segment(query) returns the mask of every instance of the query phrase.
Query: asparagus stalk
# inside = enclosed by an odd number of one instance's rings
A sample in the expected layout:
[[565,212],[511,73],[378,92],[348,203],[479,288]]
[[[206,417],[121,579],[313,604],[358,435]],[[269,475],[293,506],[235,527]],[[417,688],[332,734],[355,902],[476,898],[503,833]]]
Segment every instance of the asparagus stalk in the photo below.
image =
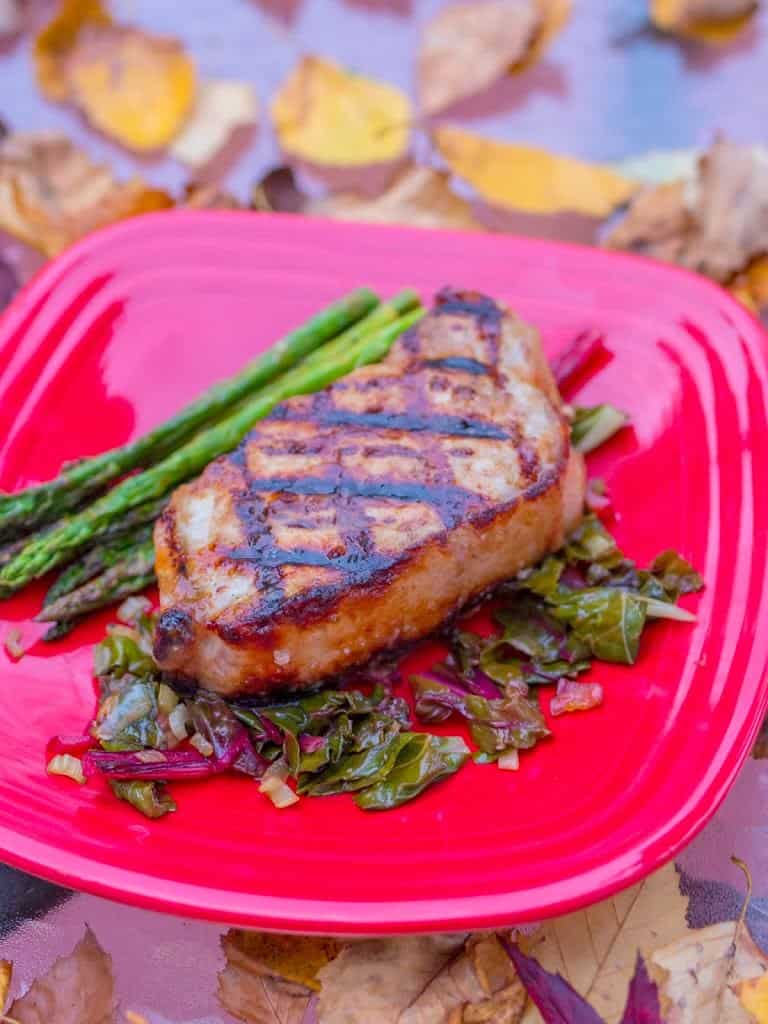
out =
[[162,425],[135,441],[93,457],[68,465],[53,481],[12,494],[0,495],[0,538],[14,537],[72,510],[86,498],[119,476],[138,467],[144,467],[164,458],[202,427],[229,412],[234,404],[291,368],[304,357],[370,312],[379,303],[376,295],[368,288],[360,288],[335,302],[279,341],[237,375],[217,384]]
[[136,532],[105,543],[98,544],[86,552],[84,556],[65,568],[46,593],[43,603],[44,607],[52,605],[65,595],[70,593],[101,573],[129,557],[137,546],[151,539],[153,528],[151,524],[140,527]]
[[151,535],[131,548],[123,558],[83,585],[63,595],[43,608],[35,621],[56,622],[76,619],[87,613],[106,606],[143,589],[154,581],[154,547]]
[[48,643],[64,638],[71,633],[80,621],[79,617],[71,619],[54,622],[48,630],[41,637],[42,641]]
[[340,346],[334,343],[333,351],[307,365],[300,364],[243,404],[231,415],[198,435],[152,468],[126,479],[81,512],[68,518],[56,529],[26,546],[0,573],[0,593],[11,593],[71,558],[71,553],[98,539],[128,511],[165,493],[172,487],[197,474],[214,458],[236,447],[256,421],[266,416],[279,402],[296,395],[309,393],[322,389],[359,366],[381,360],[401,333],[423,316],[423,310],[418,308],[337,351]]

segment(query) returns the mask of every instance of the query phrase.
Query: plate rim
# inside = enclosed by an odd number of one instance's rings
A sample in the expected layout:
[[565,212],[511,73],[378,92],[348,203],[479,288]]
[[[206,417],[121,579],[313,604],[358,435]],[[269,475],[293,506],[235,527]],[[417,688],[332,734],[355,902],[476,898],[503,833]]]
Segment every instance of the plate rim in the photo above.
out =
[[[600,867],[601,884],[586,881],[599,869],[591,868],[568,879],[567,892],[556,893],[562,883],[547,883],[536,890],[535,906],[521,906],[519,892],[388,902],[313,899],[240,892],[163,878],[162,895],[153,894],[159,876],[97,861],[0,825],[0,852],[3,862],[67,887],[148,909],[218,922],[284,932],[358,935],[488,928],[531,921],[570,912],[605,898],[650,874],[645,858],[622,867],[614,861]],[[173,222],[213,225],[236,220],[248,223],[249,231],[263,224],[328,226],[351,235],[360,230],[431,235],[436,238],[480,236],[503,247],[507,242],[549,252],[567,250],[617,268],[626,263],[662,278],[678,278],[727,310],[736,327],[753,336],[768,370],[768,335],[759,320],[717,283],[676,265],[664,264],[633,253],[618,252],[544,238],[387,224],[339,221],[300,215],[225,211],[173,210],[146,214],[108,226],[90,234],[44,265],[20,290],[0,316],[0,323],[10,339],[0,346],[0,356],[13,352],[13,320],[32,307],[75,263],[118,238],[149,231],[161,223],[163,231]],[[732,745],[729,770],[719,772],[711,790],[698,795],[695,804],[676,825],[674,841],[668,825],[655,837],[666,839],[665,853],[653,857],[655,871],[675,857],[713,817],[739,774],[755,740],[768,705],[768,672],[756,681],[750,728],[742,732],[741,746]],[[610,878],[605,878],[606,865],[615,868]],[[584,884],[575,892],[575,879]]]

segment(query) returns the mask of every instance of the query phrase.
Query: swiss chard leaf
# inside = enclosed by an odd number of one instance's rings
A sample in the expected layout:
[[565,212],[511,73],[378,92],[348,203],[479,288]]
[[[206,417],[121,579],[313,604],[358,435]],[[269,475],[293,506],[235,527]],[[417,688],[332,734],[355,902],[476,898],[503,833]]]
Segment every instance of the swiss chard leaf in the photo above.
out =
[[558,598],[558,603],[551,610],[553,615],[570,625],[578,639],[587,644],[595,657],[605,661],[634,665],[638,654],[640,637],[646,620],[646,606],[644,601],[625,589],[600,587],[582,590]]
[[[662,552],[654,561],[650,570],[666,592],[676,598],[680,594],[685,594],[700,591],[704,585],[703,580],[699,573],[694,570],[690,563],[672,549]],[[659,596],[655,594],[647,596]]]
[[563,625],[550,615],[538,601],[524,598],[515,601],[497,611],[494,616],[503,628],[502,637],[504,642],[530,658],[542,662],[554,661],[561,657],[566,643],[566,631]]
[[122,676],[128,673],[137,676],[145,677],[154,676],[157,672],[157,667],[152,657],[141,649],[138,642],[130,637],[120,633],[111,633],[94,647],[94,674],[100,677],[109,675]]
[[607,568],[615,567],[625,560],[615,540],[595,514],[585,515],[579,525],[568,537],[564,550],[566,560],[570,563],[598,563]]
[[438,736],[426,734],[403,734],[408,740],[399,752],[393,767],[385,779],[361,791],[356,798],[357,806],[367,810],[384,810],[399,806],[417,796],[438,779],[454,773],[463,765],[469,755],[469,751],[462,738]]
[[161,741],[161,731],[157,722],[157,684],[150,680],[127,677],[127,681],[115,685],[115,692],[102,705],[94,732],[95,736],[105,750],[114,751],[137,750],[148,747],[157,747]]
[[335,764],[330,766],[318,776],[300,782],[299,791],[313,795],[329,795],[362,789],[387,777],[392,769],[401,750],[410,740],[410,733],[398,734],[382,744],[366,748],[359,752],[346,755]]
[[176,811],[177,807],[174,801],[167,793],[163,785],[159,783],[150,781],[127,781],[110,779],[109,784],[115,796],[129,803],[148,818],[155,819],[161,817],[167,813]]

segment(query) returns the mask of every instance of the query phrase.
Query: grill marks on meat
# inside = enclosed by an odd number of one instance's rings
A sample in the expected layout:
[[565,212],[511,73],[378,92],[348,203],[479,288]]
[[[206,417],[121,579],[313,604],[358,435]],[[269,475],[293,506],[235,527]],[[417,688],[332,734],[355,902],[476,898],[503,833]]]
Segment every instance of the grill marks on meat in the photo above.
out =
[[[279,684],[306,685],[367,658],[381,649],[428,632],[459,605],[558,545],[566,525],[580,515],[584,469],[570,448],[559,397],[534,332],[485,296],[446,289],[438,295],[434,311],[397,343],[383,364],[362,368],[320,393],[287,401],[256,427],[236,452],[212,462],[200,479],[177,490],[157,526],[156,541],[162,608],[155,654],[163,666],[227,694],[268,690]],[[484,549],[504,539],[513,543],[521,528],[519,556]],[[480,551],[477,579],[462,557],[470,562]],[[572,477],[569,497],[564,492],[565,475]]]

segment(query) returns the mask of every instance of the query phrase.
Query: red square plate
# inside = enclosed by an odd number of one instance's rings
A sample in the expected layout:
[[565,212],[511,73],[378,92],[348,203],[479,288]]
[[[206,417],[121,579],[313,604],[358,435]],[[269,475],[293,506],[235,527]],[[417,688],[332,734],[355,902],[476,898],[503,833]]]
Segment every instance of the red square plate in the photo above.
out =
[[[614,357],[578,395],[585,404],[607,399],[630,411],[633,425],[592,458],[591,472],[606,479],[619,514],[614,530],[625,551],[642,563],[669,545],[680,549],[704,574],[708,589],[689,603],[698,613],[697,624],[653,624],[635,668],[600,665],[593,671],[607,692],[601,709],[554,720],[552,739],[523,755],[517,774],[471,765],[404,808],[381,814],[362,813],[349,798],[308,799],[278,812],[242,777],[176,786],[179,812],[152,824],[93,784],[81,787],[45,774],[45,743],[54,733],[79,733],[94,711],[90,645],[102,635],[107,615],[54,647],[37,644],[16,664],[0,649],[0,851],[4,860],[59,882],[145,906],[253,926],[302,931],[361,933],[496,926],[570,910],[633,882],[675,854],[713,814],[747,755],[766,707],[768,478],[766,339],[758,323],[718,287],[682,271],[624,256],[529,239],[352,225],[261,214],[183,212],[142,217],[93,236],[48,266],[0,320],[0,487],[9,490],[54,475],[64,460],[102,450],[143,432],[342,292],[365,282],[386,295],[409,283],[427,299],[445,283],[480,289],[507,302],[540,328],[550,355],[587,327],[601,330]],[[40,589],[0,605],[2,635],[15,624],[31,639]]]

